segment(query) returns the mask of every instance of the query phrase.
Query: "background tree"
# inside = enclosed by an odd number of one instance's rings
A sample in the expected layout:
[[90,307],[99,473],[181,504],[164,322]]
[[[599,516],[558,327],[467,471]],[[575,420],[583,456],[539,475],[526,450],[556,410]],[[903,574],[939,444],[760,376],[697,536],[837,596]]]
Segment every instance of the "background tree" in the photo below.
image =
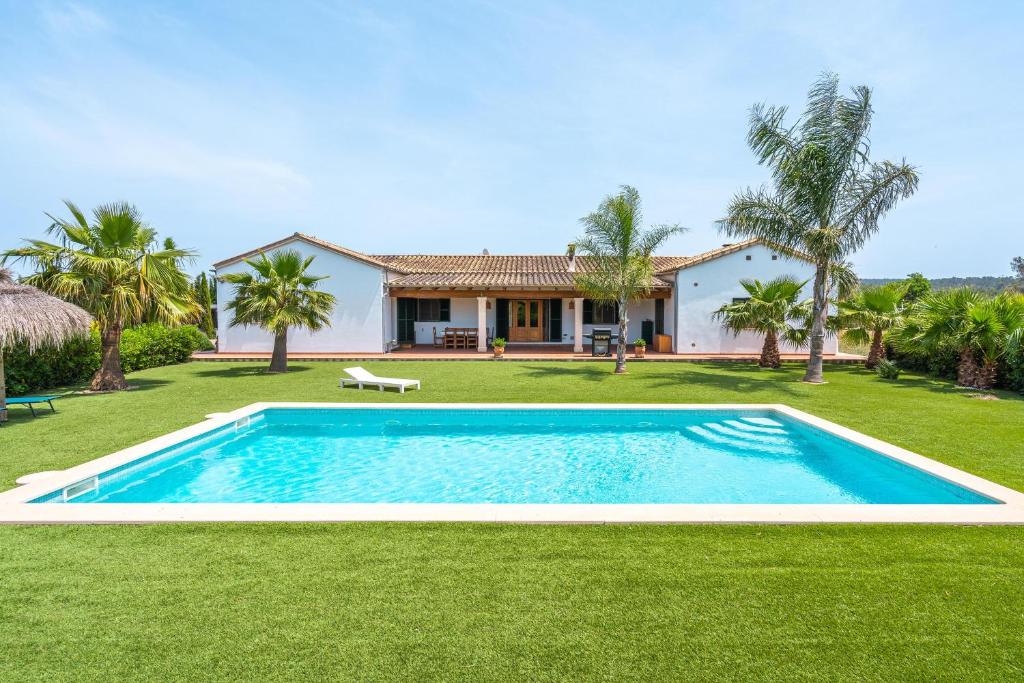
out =
[[306,274],[307,270],[316,257],[310,256],[305,259],[295,250],[276,251],[269,257],[263,253],[256,259],[245,261],[253,271],[220,276],[221,281],[235,285],[233,298],[225,307],[233,316],[230,326],[258,326],[274,334],[274,346],[269,372],[287,372],[287,336],[290,328],[304,328],[315,332],[328,324],[336,303],[334,295],[316,289],[318,283],[327,277]]
[[25,282],[81,307],[92,314],[100,328],[101,344],[101,364],[91,383],[92,390],[122,390],[128,387],[121,365],[119,345],[123,328],[147,320],[174,325],[188,320],[194,313],[195,306],[188,277],[180,268],[180,264],[196,257],[194,252],[175,247],[158,249],[155,230],[145,224],[137,207],[126,203],[105,204],[95,208],[92,223],[74,203],[65,201],[71,220],[47,215],[53,222],[47,232],[59,238],[57,244],[41,240],[27,240],[28,246],[4,252],[4,259],[25,259],[33,264],[38,272],[26,278]]
[[[962,386],[989,389],[995,384],[999,359],[1009,350],[1019,347],[1024,336],[1024,295],[1008,293],[990,297],[969,288],[960,288],[930,293],[914,306],[905,323],[895,334],[896,347],[914,351],[934,352],[944,345],[951,346],[959,352],[957,383]],[[980,355],[982,364],[977,363]]]
[[1016,287],[1017,291],[1024,292],[1024,257],[1019,256],[1012,258],[1011,267],[1017,280]]
[[745,332],[753,332],[764,336],[764,342],[759,362],[760,367],[778,368],[781,364],[778,342],[780,338],[796,347],[805,346],[808,337],[807,322],[811,312],[811,301],[800,299],[801,292],[807,282],[784,276],[766,282],[746,279],[739,281],[749,296],[744,300],[724,305],[713,314],[713,318],[722,322],[725,327],[736,335]]
[[652,226],[649,230],[642,229],[642,205],[638,191],[630,186],[623,186],[618,194],[605,197],[596,211],[579,220],[585,227],[584,236],[577,240],[577,251],[590,257],[591,266],[575,275],[575,286],[589,298],[618,305],[619,324],[615,374],[626,372],[626,349],[628,337],[628,304],[647,295],[652,288],[654,270],[651,255],[671,235],[681,233],[684,229],[677,225]]
[[212,338],[216,336],[216,331],[213,320],[212,312],[214,283],[207,276],[204,271],[197,276],[193,282],[193,295],[198,306],[197,325],[208,337]]
[[932,291],[932,287],[931,282],[920,273],[915,272],[907,275],[906,279],[902,281],[904,291],[903,302],[909,304],[916,302]]
[[865,364],[866,369],[876,369],[880,360],[885,358],[884,333],[898,326],[903,320],[905,289],[901,284],[893,283],[888,285],[862,289],[850,298],[839,301],[837,315],[833,324],[841,333],[844,339],[853,344],[862,345],[870,344],[870,348]]
[[804,382],[822,383],[822,361],[831,293],[830,267],[857,251],[878,229],[880,220],[902,198],[910,197],[918,185],[917,171],[906,163],[870,162],[868,135],[872,119],[871,90],[864,85],[853,88],[851,97],[840,97],[837,75],[825,74],[810,89],[805,114],[791,128],[783,125],[788,109],[758,105],[752,107],[748,140],[760,163],[771,168],[774,188],[749,189],[738,193],[729,205],[727,216],[718,222],[721,230],[730,236],[759,239],[803,252],[812,258],[815,264],[810,354]]

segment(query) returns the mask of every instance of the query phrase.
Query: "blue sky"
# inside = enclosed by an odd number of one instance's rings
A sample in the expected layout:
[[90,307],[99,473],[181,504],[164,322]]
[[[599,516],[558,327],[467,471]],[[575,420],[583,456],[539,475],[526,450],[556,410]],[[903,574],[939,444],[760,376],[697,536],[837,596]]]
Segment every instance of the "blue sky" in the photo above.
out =
[[886,219],[878,236],[853,260],[862,276],[1009,274],[1009,259],[1024,252],[1024,229],[1017,204],[1024,148],[1020,131],[1024,89],[1024,3],[966,3],[800,3],[308,2],[0,2],[0,247],[14,246],[21,237],[40,236],[65,196],[86,207],[121,198],[137,203],[154,226],[203,254],[195,269],[298,230],[368,252],[557,253],[579,232],[578,219],[624,182],[641,190],[649,223],[678,222],[691,229],[666,247],[665,253],[695,253],[725,241],[713,228],[735,190],[765,180],[744,142],[749,105],[761,101],[801,110],[807,86],[823,69],[839,72],[845,86],[865,83],[876,89],[872,157],[908,160],[921,168],[921,189]]

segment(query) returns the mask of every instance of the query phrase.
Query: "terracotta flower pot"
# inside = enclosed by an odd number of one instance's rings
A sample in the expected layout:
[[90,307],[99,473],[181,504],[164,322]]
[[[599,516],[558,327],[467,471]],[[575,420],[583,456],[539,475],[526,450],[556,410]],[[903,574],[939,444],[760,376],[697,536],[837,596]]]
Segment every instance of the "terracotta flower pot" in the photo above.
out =
[[641,345],[639,346],[635,346],[634,349],[635,358],[645,358],[646,350],[646,345]]
[[505,347],[493,347],[494,358],[499,358],[503,357],[505,351]]

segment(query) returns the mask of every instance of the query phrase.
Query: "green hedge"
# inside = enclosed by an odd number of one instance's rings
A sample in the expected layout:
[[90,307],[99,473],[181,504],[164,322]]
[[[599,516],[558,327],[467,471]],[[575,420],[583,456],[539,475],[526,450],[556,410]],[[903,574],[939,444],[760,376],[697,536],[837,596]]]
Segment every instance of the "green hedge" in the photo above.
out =
[[895,362],[903,369],[922,372],[948,379],[955,379],[957,375],[957,368],[959,360],[959,352],[953,347],[944,346],[930,353],[914,353],[898,350],[887,344],[886,354],[889,359]]
[[[887,356],[903,369],[925,372],[931,375],[947,379],[955,379],[957,375],[957,368],[959,361],[959,352],[953,347],[942,347],[931,353],[909,353],[896,350],[891,345],[887,345]],[[1015,352],[1009,351],[1000,359],[997,386],[1024,393],[1024,348]]]
[[[25,346],[17,346],[4,352],[7,394],[15,396],[53,387],[78,384],[88,381],[100,366],[100,344],[98,332],[94,331],[88,338],[76,339],[59,348],[42,349],[30,355]],[[186,362],[194,351],[212,349],[211,341],[193,325],[171,328],[156,324],[148,324],[124,330],[120,346],[122,367],[126,373],[144,369]]]
[[3,352],[3,356],[6,379],[6,391],[8,396],[22,395],[46,388],[77,384],[88,380],[100,365],[99,338],[95,333],[92,337],[76,339],[60,347],[39,349],[33,354],[29,354],[26,346],[18,345]]
[[194,351],[211,349],[212,345],[209,339],[196,327],[192,325],[170,328],[157,324],[146,324],[124,331],[120,346],[122,367],[125,373],[151,368],[187,362]]

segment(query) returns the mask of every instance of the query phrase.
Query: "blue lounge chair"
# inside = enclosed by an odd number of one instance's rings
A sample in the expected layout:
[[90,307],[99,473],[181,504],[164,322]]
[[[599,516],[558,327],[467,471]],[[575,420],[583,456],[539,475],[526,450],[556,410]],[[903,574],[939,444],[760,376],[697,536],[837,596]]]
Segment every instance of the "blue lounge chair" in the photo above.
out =
[[21,397],[6,398],[6,405],[16,405],[18,404],[27,405],[30,409],[34,418],[37,414],[35,410],[33,404],[47,403],[52,412],[56,412],[52,402],[60,396],[25,396]]

